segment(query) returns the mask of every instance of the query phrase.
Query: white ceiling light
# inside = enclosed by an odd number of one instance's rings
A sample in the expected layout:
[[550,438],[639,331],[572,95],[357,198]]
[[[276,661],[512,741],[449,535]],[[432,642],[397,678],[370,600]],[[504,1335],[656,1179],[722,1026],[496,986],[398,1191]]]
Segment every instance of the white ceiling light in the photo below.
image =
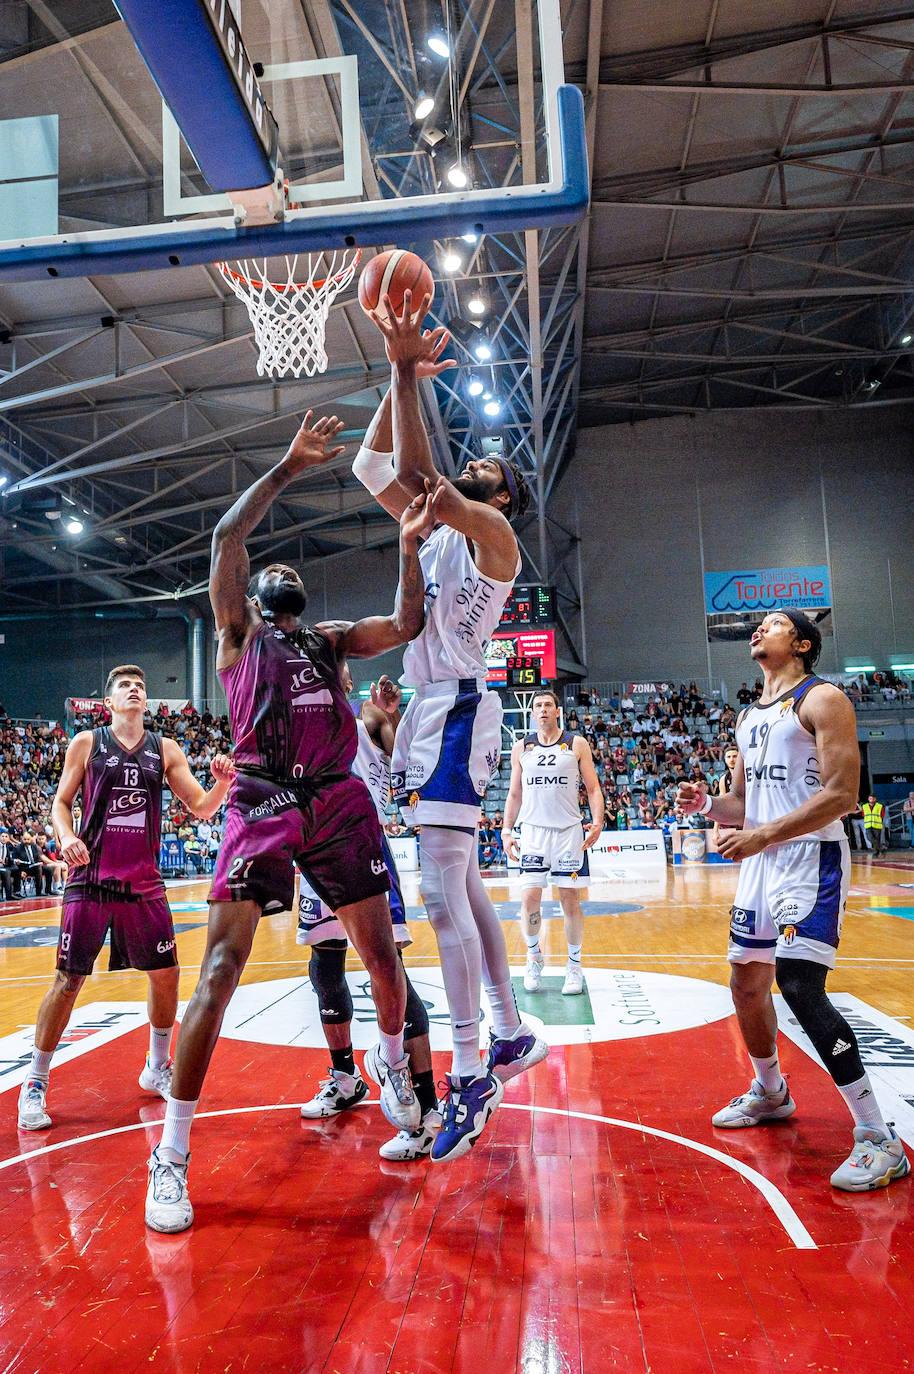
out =
[[427,37],[427,45],[430,50],[438,56],[445,58],[450,57],[450,48],[445,38],[441,34],[435,33]]
[[474,377],[470,381],[468,385],[468,393],[472,396],[477,396],[483,393],[484,389],[484,384],[479,379]]
[[913,336],[909,333],[905,333],[900,340],[901,345],[905,346],[911,343]]
[[480,297],[474,295],[467,303],[467,309],[470,314],[480,316],[486,312],[486,302]]
[[479,236],[475,231],[469,231],[461,236],[464,242],[471,244],[475,244],[478,242]]
[[434,108],[434,98],[424,92],[420,91],[414,109],[414,117],[418,120],[423,120],[429,116]]
[[487,361],[491,359],[492,355],[492,348],[487,342],[483,340],[476,345],[473,351],[478,360],[483,361]]
[[66,524],[66,528],[67,532],[74,535],[82,532],[84,528],[83,522],[74,516],[67,519]]
[[484,408],[485,415],[493,416],[500,414],[502,407],[501,402],[495,398],[485,403]]
[[442,257],[442,266],[443,270],[449,273],[453,273],[459,271],[462,266],[462,259],[457,253],[449,252]]
[[466,171],[459,163],[455,163],[447,170],[447,179],[450,184],[456,188],[461,189],[466,187],[469,179]]

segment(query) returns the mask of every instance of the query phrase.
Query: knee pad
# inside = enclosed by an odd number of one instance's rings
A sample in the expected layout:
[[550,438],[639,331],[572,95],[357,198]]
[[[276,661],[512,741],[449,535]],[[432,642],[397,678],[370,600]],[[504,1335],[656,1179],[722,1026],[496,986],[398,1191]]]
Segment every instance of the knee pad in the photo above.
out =
[[317,996],[322,1024],[345,1024],[352,1020],[353,1004],[345,977],[347,942],[341,940],[325,941],[313,947],[308,969],[311,982]]
[[407,974],[406,983],[407,993],[404,1032],[404,1040],[408,1041],[429,1034],[429,1020],[426,1005],[416,992]]
[[839,1087],[857,1081],[865,1074],[856,1038],[850,1026],[826,995],[825,986],[828,970],[825,966],[805,960],[779,958],[775,961],[777,982],[788,1006],[812,1042],[827,1071]]

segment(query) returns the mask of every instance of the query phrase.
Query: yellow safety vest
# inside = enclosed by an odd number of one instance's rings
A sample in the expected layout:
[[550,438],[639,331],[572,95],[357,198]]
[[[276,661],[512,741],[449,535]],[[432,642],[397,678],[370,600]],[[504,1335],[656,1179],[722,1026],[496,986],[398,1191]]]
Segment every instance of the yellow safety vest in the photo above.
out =
[[862,809],[864,820],[864,827],[867,829],[883,829],[884,807],[878,802],[871,806],[867,803],[862,804]]

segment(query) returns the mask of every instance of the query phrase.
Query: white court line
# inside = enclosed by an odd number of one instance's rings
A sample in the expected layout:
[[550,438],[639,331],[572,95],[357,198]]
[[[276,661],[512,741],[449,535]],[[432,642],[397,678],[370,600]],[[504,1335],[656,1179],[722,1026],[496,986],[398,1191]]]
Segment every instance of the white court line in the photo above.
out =
[[[542,1113],[598,1123],[628,1129],[670,1141],[710,1157],[739,1173],[761,1193],[796,1249],[818,1249],[817,1245],[781,1191],[760,1173],[733,1157],[694,1140],[637,1123],[586,1113],[524,1104],[502,1103],[502,1109]],[[22,1162],[78,1145],[134,1131],[156,1128],[160,1122],[141,1122],[81,1137],[76,1137],[0,1161],[0,1171]],[[195,1120],[270,1111],[299,1110],[298,1103],[243,1107],[196,1113]],[[367,1099],[366,1104],[377,1103],[377,1099]]]

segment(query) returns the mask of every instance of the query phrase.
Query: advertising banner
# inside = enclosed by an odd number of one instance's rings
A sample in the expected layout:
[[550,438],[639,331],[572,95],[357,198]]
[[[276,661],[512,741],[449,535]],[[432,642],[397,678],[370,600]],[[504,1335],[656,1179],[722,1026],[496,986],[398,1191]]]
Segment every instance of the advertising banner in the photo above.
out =
[[813,565],[747,569],[706,573],[704,577],[705,608],[709,641],[749,640],[758,622],[770,611],[779,606],[790,606],[803,611],[824,636],[832,634],[830,577],[828,565]]

